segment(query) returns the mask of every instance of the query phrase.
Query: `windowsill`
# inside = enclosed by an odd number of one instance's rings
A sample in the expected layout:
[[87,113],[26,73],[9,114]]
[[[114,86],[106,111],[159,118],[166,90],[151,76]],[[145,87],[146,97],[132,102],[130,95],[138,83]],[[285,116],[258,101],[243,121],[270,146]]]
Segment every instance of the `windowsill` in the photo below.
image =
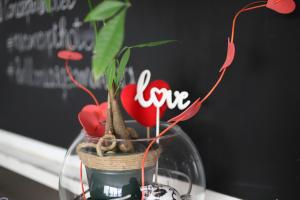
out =
[[[39,183],[55,190],[58,190],[58,182],[60,169],[62,165],[66,151],[66,149],[62,148],[42,142],[29,138],[13,133],[0,129],[0,166],[21,175]],[[206,200],[237,200],[237,198],[232,197],[209,190],[206,190]]]

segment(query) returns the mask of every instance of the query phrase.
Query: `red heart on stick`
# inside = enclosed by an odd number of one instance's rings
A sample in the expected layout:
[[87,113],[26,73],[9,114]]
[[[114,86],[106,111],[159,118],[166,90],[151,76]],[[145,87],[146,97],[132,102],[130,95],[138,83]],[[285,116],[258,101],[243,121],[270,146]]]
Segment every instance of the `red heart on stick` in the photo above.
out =
[[[156,108],[153,104],[149,107],[145,108],[141,106],[139,102],[135,99],[135,97],[137,93],[137,85],[135,84],[129,84],[124,87],[122,91],[120,96],[122,104],[124,108],[130,116],[140,123],[141,124],[146,127],[151,127],[156,125]],[[170,89],[169,84],[162,80],[156,80],[151,82],[150,82],[143,92],[144,96],[144,98],[146,101],[150,99],[150,93],[151,89],[155,87],[159,89],[165,88],[166,90]],[[167,109],[167,105],[165,102],[160,108],[160,117],[161,119]],[[162,94],[155,93],[158,101],[162,99]]]
[[104,135],[105,129],[105,125],[107,109],[107,104],[106,102],[99,105],[100,106],[94,105],[88,105],[84,106],[82,110],[79,112],[78,117],[80,123],[88,135],[92,137],[101,137]]
[[287,14],[291,13],[295,10],[296,6],[294,0],[268,0],[266,7],[275,11],[282,14]]

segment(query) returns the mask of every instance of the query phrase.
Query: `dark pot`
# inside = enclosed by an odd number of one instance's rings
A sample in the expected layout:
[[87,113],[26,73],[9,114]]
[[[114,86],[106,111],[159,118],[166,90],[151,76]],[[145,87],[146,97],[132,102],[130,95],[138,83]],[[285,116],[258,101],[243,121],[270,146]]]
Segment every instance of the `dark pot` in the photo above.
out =
[[[90,192],[91,198],[93,200],[104,200],[117,198],[124,197],[131,195],[128,199],[133,200],[140,200],[141,198],[140,184],[141,176],[141,169],[136,170],[122,171],[109,171],[99,170],[88,168],[86,168],[87,175]],[[145,169],[145,184],[148,184],[152,182],[153,178],[154,171],[154,167],[149,167]]]

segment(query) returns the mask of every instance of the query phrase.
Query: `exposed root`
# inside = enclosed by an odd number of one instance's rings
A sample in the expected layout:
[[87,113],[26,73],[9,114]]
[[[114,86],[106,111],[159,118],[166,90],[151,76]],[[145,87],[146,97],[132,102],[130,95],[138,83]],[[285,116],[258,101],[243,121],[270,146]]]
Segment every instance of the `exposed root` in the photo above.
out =
[[129,131],[128,132],[122,115],[121,112],[118,101],[117,100],[115,97],[115,93],[114,86],[109,91],[109,96],[111,108],[112,117],[112,121],[114,133],[118,139],[119,138],[125,140],[125,141],[119,143],[118,145],[119,149],[123,152],[134,152],[134,147],[131,141],[129,140],[131,139]]

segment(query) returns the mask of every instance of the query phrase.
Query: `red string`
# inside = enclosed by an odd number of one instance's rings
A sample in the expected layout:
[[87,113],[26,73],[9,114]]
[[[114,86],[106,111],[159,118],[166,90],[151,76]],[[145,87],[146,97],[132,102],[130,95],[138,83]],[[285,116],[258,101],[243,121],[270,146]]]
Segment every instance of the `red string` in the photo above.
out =
[[80,163],[80,181],[82,193],[83,199],[86,200],[85,192],[83,183],[82,178],[82,167],[83,165],[81,160]]
[[65,68],[68,75],[70,79],[76,86],[84,91],[93,98],[93,99],[97,106],[99,106],[99,103],[97,99],[93,93],[88,89],[81,84],[76,80],[75,79],[68,65],[68,60],[66,60],[65,63]]
[[[141,172],[141,179],[142,195],[141,200],[144,200],[144,196],[145,190],[144,192],[145,180],[145,162],[149,152],[154,143],[166,133],[173,127],[178,124],[181,120],[181,118],[179,118],[162,131],[158,136],[152,139],[152,140],[147,147],[144,153],[142,161]],[[234,35],[235,31],[236,21],[239,15],[243,12],[263,7],[267,6],[266,5],[266,1],[256,1],[258,2],[253,2],[248,4],[238,11],[235,15],[232,23],[231,40],[232,44],[234,40]],[[201,104],[207,100],[215,90],[222,80],[226,71],[225,67],[221,72],[221,73],[218,79],[214,85],[211,89],[201,101],[200,100]],[[254,5],[259,3],[264,3],[264,4],[251,7],[248,6]]]

